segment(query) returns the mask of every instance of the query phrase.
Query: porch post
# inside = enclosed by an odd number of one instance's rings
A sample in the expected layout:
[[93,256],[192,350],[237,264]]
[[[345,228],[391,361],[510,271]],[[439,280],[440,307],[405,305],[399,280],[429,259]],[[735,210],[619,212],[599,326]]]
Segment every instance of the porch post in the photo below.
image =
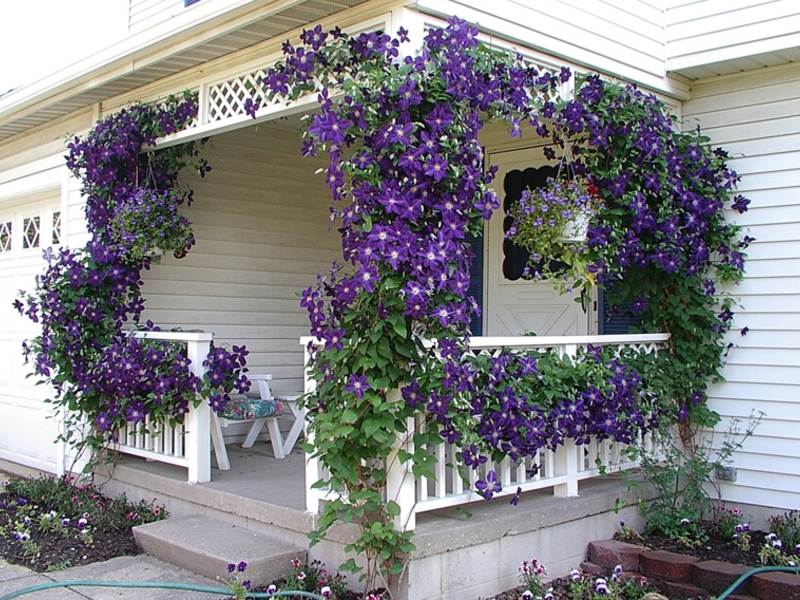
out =
[[[400,512],[394,522],[395,529],[399,531],[415,530],[416,481],[410,467],[410,462],[403,463],[398,456],[401,450],[410,453],[414,453],[412,438],[415,425],[414,417],[407,419],[407,430],[404,435],[398,434],[390,454],[387,458],[387,481],[386,485],[387,501],[394,501],[400,506]],[[400,400],[400,389],[394,389],[387,394],[387,401],[396,402]]]
[[[555,471],[555,475],[566,475],[567,483],[554,486],[554,495],[560,497],[579,496],[578,483],[578,464],[581,447],[576,445],[573,439],[567,439],[562,447],[559,448],[553,455]],[[564,344],[563,349],[564,356],[568,356],[573,359],[577,354],[578,344]]]
[[[197,407],[191,406],[186,416],[185,451],[188,464],[188,482],[193,483],[203,483],[211,481],[211,418],[210,407],[206,398],[201,398],[201,402]],[[187,340],[187,356],[191,362],[190,369],[194,375],[202,378],[207,368],[202,365],[209,353],[211,334],[199,336],[195,339]]]
[[[318,457],[305,453],[305,487],[306,511],[315,514],[319,512],[319,502],[325,495],[325,491],[312,487],[316,482],[320,480],[320,467]],[[310,358],[310,353],[307,345],[312,342],[312,337],[305,336],[300,338],[300,345],[303,346],[304,355],[303,370],[304,392],[307,394],[313,392],[316,388],[316,381],[308,376],[308,366]],[[307,422],[304,420],[303,426],[305,443],[314,446],[314,434],[308,431]]]

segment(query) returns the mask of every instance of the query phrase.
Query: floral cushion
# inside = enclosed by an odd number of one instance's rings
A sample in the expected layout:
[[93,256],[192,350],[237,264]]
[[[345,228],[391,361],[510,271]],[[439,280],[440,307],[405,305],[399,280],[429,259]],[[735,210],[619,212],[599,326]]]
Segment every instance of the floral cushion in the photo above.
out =
[[271,417],[280,415],[282,411],[283,407],[281,403],[272,399],[267,399],[243,397],[234,397],[226,405],[222,416],[227,419],[232,420],[244,420]]

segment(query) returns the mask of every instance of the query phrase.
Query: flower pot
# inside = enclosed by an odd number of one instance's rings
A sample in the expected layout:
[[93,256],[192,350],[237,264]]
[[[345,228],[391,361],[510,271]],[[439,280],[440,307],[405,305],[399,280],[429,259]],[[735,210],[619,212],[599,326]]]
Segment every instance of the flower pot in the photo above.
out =
[[581,243],[586,240],[589,224],[589,216],[582,214],[577,216],[572,220],[566,224],[563,234],[560,240],[566,243]]

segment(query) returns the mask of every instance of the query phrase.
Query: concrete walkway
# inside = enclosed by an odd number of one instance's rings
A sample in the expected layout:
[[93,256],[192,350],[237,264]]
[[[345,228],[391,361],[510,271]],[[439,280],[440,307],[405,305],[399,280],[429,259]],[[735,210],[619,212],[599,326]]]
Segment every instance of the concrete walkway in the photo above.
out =
[[[224,583],[204,578],[143,554],[136,556],[120,557],[104,562],[69,568],[62,571],[37,573],[26,568],[10,564],[0,559],[0,598],[14,591],[45,583],[82,580],[105,581],[183,583],[224,589]],[[50,589],[25,594],[19,597],[23,600],[138,600],[145,598],[149,600],[217,600],[225,598],[223,595],[171,589],[151,588],[82,587],[77,586]]]

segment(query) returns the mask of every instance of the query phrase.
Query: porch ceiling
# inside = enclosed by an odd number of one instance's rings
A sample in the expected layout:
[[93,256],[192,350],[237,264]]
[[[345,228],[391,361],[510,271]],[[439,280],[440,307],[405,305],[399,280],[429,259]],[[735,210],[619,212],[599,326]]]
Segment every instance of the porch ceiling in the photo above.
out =
[[[195,23],[165,37],[155,38],[148,29],[117,44],[122,52],[113,52],[116,46],[101,54],[108,57],[107,61],[96,62],[91,67],[77,70],[66,77],[56,74],[28,87],[0,96],[0,141],[94,104],[131,91],[147,84],[284,34],[289,31],[318,21],[370,0],[274,0],[251,3],[261,6],[258,10],[250,9],[251,13],[239,11],[239,16],[215,26],[207,21]],[[148,38],[137,45],[136,38],[140,36]]]

